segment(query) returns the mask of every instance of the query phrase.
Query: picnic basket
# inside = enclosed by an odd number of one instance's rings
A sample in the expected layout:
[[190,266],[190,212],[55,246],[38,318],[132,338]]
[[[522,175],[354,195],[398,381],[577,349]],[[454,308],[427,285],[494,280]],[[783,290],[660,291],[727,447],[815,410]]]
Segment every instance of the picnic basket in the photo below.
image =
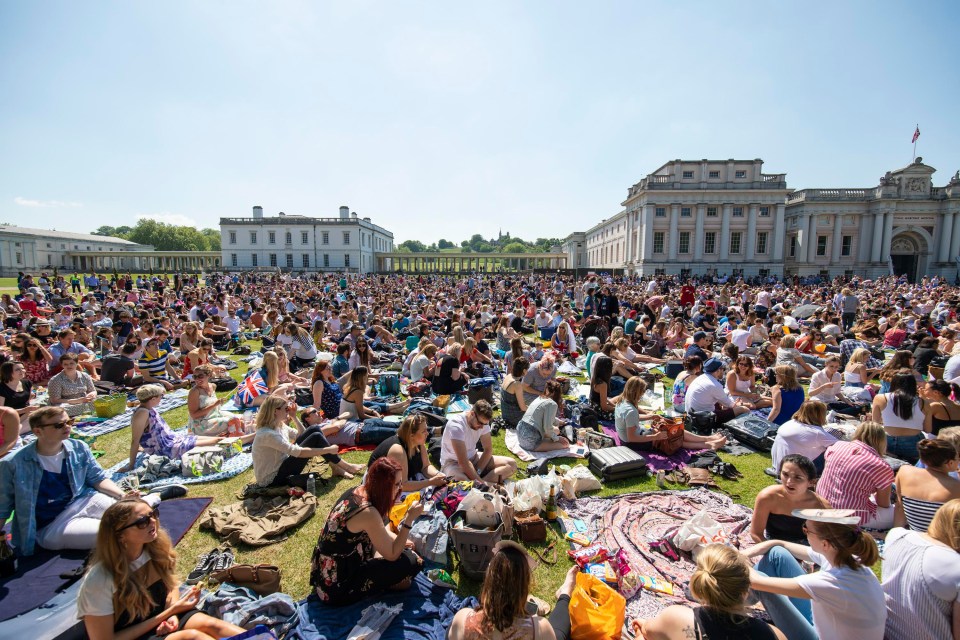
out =
[[96,416],[102,418],[111,418],[121,414],[126,410],[127,397],[125,393],[119,393],[110,395],[98,397],[93,403]]

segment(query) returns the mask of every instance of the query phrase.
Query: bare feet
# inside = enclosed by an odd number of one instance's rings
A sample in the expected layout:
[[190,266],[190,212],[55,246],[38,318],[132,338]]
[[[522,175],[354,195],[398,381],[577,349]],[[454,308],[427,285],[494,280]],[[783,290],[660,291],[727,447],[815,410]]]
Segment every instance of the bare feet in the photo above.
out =
[[352,479],[355,477],[352,473],[345,470],[339,467],[334,467],[331,472],[332,477],[341,477],[347,479]]
[[557,599],[564,595],[571,596],[576,584],[576,577],[579,571],[579,567],[575,565],[568,570],[563,583],[554,594]]
[[400,591],[408,589],[412,584],[412,578],[409,577],[387,588],[390,590],[395,591]]

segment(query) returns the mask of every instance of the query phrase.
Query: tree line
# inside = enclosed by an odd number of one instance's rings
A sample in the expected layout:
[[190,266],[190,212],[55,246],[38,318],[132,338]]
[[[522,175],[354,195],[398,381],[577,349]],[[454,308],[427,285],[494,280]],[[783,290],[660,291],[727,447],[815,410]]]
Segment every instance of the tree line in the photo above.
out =
[[[555,238],[538,238],[532,242],[516,237],[512,237],[507,233],[497,238],[486,239],[480,234],[474,234],[470,239],[460,242],[459,247],[461,251],[481,253],[542,253],[549,252],[551,248],[562,244],[562,240]],[[454,243],[445,239],[441,239],[429,245],[417,240],[408,240],[398,245],[398,251],[414,253],[429,252],[435,252],[458,247]]]
[[157,250],[164,251],[221,251],[221,238],[219,230],[208,228],[198,230],[194,227],[169,224],[145,218],[140,218],[135,226],[119,226],[115,227],[104,225],[92,232],[93,235],[117,237],[140,244],[151,245]]

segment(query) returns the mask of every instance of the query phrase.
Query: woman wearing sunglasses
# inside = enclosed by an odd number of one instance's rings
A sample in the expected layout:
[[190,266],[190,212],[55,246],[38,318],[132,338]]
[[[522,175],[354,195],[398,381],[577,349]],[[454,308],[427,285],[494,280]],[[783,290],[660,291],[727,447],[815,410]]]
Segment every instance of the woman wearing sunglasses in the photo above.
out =
[[92,564],[81,584],[77,600],[78,617],[83,620],[87,635],[92,640],[148,638],[161,636],[170,640],[210,640],[242,634],[244,629],[202,613],[196,608],[201,590],[195,586],[181,596],[175,572],[177,555],[167,533],[161,529],[157,510],[139,498],[124,498],[108,508],[101,519]]

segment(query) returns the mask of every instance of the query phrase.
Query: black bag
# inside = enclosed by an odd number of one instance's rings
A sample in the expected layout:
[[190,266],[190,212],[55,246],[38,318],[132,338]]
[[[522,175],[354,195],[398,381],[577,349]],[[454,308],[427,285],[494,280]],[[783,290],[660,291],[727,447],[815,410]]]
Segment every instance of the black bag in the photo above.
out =
[[295,401],[298,406],[305,407],[313,405],[314,401],[312,389],[305,387],[296,387],[294,391]]
[[589,406],[582,406],[581,409],[579,421],[579,427],[594,430],[599,429],[599,416],[593,408]]
[[658,339],[650,339],[645,343],[641,349],[641,354],[656,358],[660,358],[663,353],[664,346]]
[[713,412],[705,411],[694,411],[686,414],[684,427],[686,431],[701,435],[711,435],[716,427],[716,417]]
[[589,464],[589,468],[604,482],[625,479],[647,474],[647,461],[636,452],[626,446],[617,446],[617,447],[601,449],[591,452]]
[[492,405],[494,404],[494,399],[493,386],[470,386],[468,389],[468,402],[473,405],[480,400],[485,400]]
[[238,386],[238,382],[234,379],[230,377],[223,377],[221,378],[215,378],[211,380],[214,385],[217,392],[223,392],[233,390]]

